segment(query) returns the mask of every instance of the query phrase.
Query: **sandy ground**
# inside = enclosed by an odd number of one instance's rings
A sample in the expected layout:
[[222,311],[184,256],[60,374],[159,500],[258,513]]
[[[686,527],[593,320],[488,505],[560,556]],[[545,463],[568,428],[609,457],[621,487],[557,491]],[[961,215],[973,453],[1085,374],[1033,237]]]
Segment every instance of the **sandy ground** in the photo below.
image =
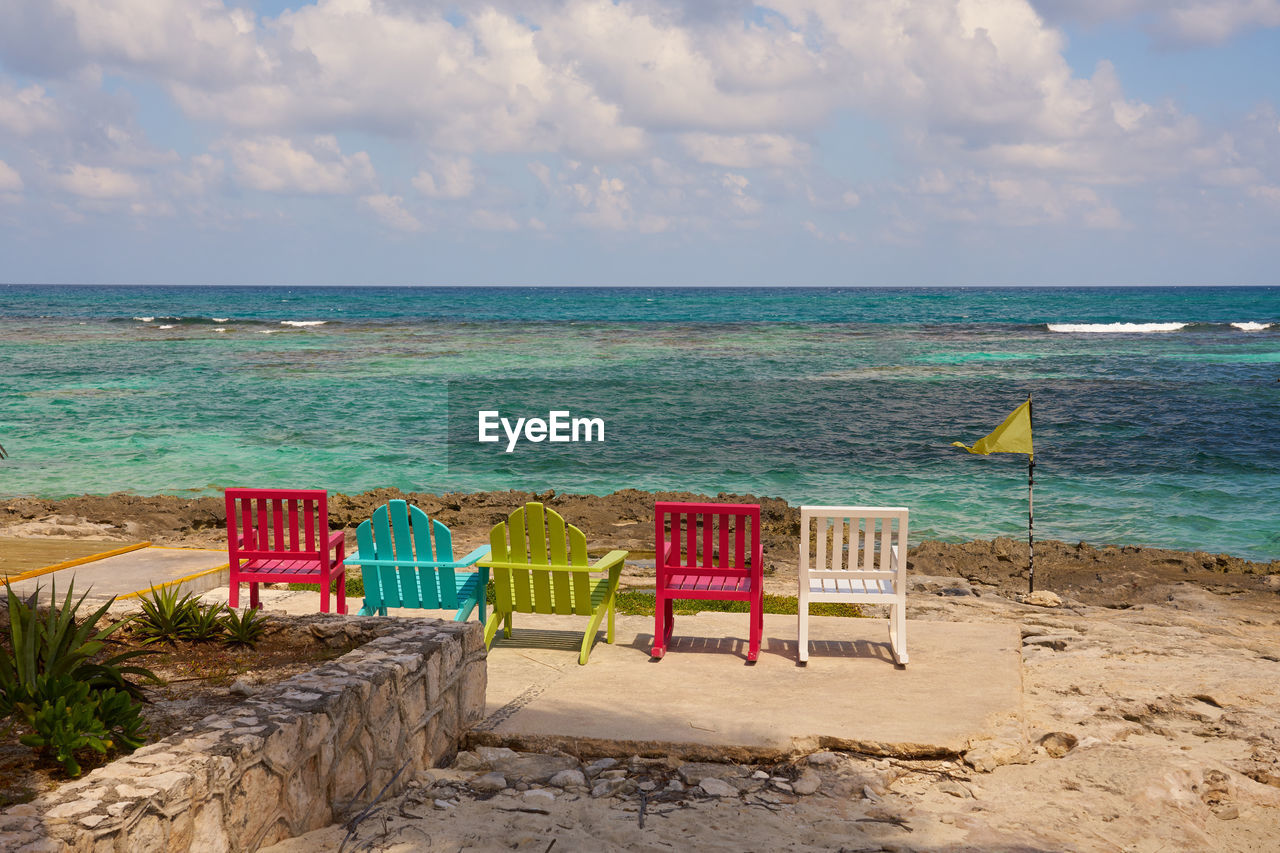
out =
[[[1250,593],[1221,594],[1184,583],[1165,587],[1163,602],[1117,609],[1072,602],[1051,609],[1024,604],[998,595],[965,593],[966,583],[923,577],[917,586],[942,585],[943,591],[913,593],[911,619],[1016,622],[1024,633],[1024,730],[1021,742],[999,745],[974,761],[914,761],[850,755],[800,757],[781,765],[729,767],[725,776],[739,790],[717,794],[695,784],[673,792],[669,785],[687,778],[688,764],[616,756],[615,780],[566,755],[545,757],[584,772],[585,785],[520,780],[523,755],[486,761],[467,751],[454,769],[424,773],[412,789],[363,813],[354,827],[334,826],[275,846],[273,853],[344,849],[385,851],[746,850],[1259,851],[1280,847],[1280,600]],[[809,770],[812,793],[798,797],[802,779]]]
[[[669,788],[686,777],[678,760],[655,765],[620,754],[612,775],[575,760],[585,784],[492,780],[512,759],[487,760],[465,752],[459,768],[424,774],[407,793],[366,811],[352,833],[339,825],[277,846],[276,851],[346,850],[426,851],[519,850],[545,852],[572,850],[987,850],[1032,851],[1280,850],[1280,562],[1253,564],[1229,556],[1122,546],[1046,543],[1037,547],[1037,586],[1057,592],[1063,604],[1049,608],[1025,603],[1025,543],[999,540],[955,545],[925,543],[912,550],[911,620],[994,621],[1017,624],[1023,636],[1024,728],[1020,741],[1000,744],[980,760],[923,762],[849,755],[797,758],[784,766],[727,768],[733,792],[708,793],[705,782]],[[51,501],[0,499],[0,535],[78,535],[100,539],[145,537],[161,543],[217,545],[223,538],[220,500],[110,496]],[[651,548],[652,494],[625,491],[604,498],[540,495],[586,532],[592,547]],[[462,549],[481,542],[488,528],[529,494],[412,496],[453,529]],[[798,512],[780,501],[763,501],[771,591],[793,592]],[[334,523],[351,528],[394,493],[385,491],[333,500]],[[814,792],[800,796],[784,789],[804,777]],[[644,583],[643,565],[630,570],[630,583]]]

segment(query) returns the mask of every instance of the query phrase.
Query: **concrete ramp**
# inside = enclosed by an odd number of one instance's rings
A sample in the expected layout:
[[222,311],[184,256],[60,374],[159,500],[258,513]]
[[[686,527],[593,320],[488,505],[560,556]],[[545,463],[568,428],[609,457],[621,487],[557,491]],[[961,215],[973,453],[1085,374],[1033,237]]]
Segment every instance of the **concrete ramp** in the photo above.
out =
[[227,555],[225,550],[167,548],[150,546],[49,572],[20,576],[12,585],[15,592],[24,597],[40,588],[42,600],[47,602],[54,583],[61,598],[70,584],[74,582],[77,597],[87,591],[89,600],[105,600],[111,597],[128,598],[148,593],[150,588],[177,585],[184,592],[199,593],[228,583]]
[[973,623],[908,622],[909,667],[896,668],[888,651],[886,620],[813,617],[809,626],[813,642],[807,667],[796,663],[796,617],[765,615],[765,641],[756,665],[745,663],[747,614],[704,613],[677,617],[672,645],[662,662],[650,662],[653,622],[651,617],[618,617],[616,645],[596,644],[587,667],[576,664],[584,618],[516,615],[512,639],[497,639],[488,659],[487,717],[473,734],[474,743],[525,749],[581,749],[610,754],[661,752],[697,759],[764,760],[827,747],[907,758],[956,756],[984,741],[1020,737],[1022,694],[1020,635],[1017,626]]

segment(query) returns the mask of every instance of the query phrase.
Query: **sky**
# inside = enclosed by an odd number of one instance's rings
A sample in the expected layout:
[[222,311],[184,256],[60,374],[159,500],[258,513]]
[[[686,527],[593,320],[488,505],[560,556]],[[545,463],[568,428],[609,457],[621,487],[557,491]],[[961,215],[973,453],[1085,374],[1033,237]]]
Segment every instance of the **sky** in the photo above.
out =
[[0,0],[0,282],[177,284],[932,285],[1280,284],[1280,0],[785,0],[759,5],[733,0],[539,0],[449,3],[415,0]]

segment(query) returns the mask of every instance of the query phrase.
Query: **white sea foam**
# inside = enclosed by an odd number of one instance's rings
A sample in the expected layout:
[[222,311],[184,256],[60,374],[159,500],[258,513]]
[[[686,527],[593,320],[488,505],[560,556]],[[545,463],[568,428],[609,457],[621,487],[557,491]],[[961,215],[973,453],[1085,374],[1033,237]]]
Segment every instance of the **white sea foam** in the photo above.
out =
[[166,325],[161,325],[157,327],[160,329],[170,329],[174,328],[174,325],[170,324],[164,324]]
[[1242,331],[1261,331],[1272,327],[1272,323],[1261,323],[1247,321],[1243,322],[1234,322],[1229,325]]
[[214,327],[213,331],[221,333],[224,333],[228,330],[224,327]]
[[324,325],[328,321],[296,321],[289,320],[285,321],[281,321],[280,325],[296,327],[307,327]]
[[229,318],[223,317],[224,318],[212,317],[211,320],[217,323],[223,323],[228,322]]
[[132,318],[145,323],[150,323],[155,320],[155,316],[139,316]]
[[1048,331],[1056,332],[1091,333],[1134,333],[1171,332],[1181,330],[1190,324],[1184,323],[1113,323],[1109,324],[1047,324]]

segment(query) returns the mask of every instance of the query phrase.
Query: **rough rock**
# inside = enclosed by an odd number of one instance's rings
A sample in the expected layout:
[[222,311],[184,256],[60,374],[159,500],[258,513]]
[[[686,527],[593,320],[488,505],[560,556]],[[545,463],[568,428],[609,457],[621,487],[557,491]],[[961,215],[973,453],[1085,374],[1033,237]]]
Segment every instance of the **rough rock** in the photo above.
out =
[[805,768],[791,786],[793,792],[802,795],[810,795],[818,791],[821,786],[823,781],[821,776],[815,771],[809,768]]
[[718,797],[736,797],[739,793],[737,788],[720,778],[712,776],[706,776],[699,781],[698,786],[703,792],[711,796]]
[[1078,740],[1075,736],[1065,732],[1051,732],[1040,738],[1039,743],[1048,755],[1055,758],[1059,758],[1065,755],[1077,746]]

